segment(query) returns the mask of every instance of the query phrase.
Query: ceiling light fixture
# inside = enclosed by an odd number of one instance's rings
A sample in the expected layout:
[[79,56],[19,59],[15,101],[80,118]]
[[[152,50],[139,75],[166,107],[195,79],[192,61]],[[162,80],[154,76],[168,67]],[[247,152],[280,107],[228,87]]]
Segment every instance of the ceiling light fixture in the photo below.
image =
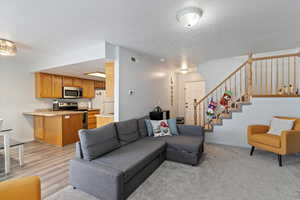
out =
[[182,69],[182,68],[178,71],[183,74],[187,74],[189,71],[189,69],[188,68],[184,69]]
[[98,77],[102,78],[106,78],[106,74],[102,72],[93,72],[89,73],[86,73],[85,75]]
[[197,24],[202,16],[203,14],[203,10],[197,7],[188,7],[178,11],[176,17],[179,23],[181,23],[184,27],[189,28],[190,28]]
[[166,59],[164,58],[160,58],[160,62],[162,62],[162,63],[166,61]]
[[4,39],[0,39],[0,55],[7,56],[12,56],[16,55],[17,50],[16,45],[15,43],[9,40]]
[[186,74],[190,72],[190,70],[188,66],[187,62],[183,61],[185,62],[182,62],[181,66],[177,71],[182,74]]

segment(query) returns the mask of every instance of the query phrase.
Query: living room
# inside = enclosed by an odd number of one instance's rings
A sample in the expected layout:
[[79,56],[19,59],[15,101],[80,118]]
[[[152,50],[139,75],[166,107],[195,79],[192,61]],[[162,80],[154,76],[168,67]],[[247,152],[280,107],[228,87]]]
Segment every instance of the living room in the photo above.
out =
[[[1,6],[0,19],[3,28],[0,32],[0,75],[2,96],[0,102],[0,199],[28,199],[92,199],[299,199],[299,123],[299,78],[300,52],[298,36],[300,32],[297,20],[300,6],[299,2],[273,1],[210,1],[202,0],[180,1],[139,1],[125,2],[118,0],[107,2],[91,1],[87,2],[61,1],[42,2],[33,0],[26,1],[3,1]],[[57,92],[57,96],[37,96],[38,74],[46,74],[51,85],[43,88],[43,79],[40,85],[43,94]],[[108,102],[110,109],[94,104],[96,95],[108,91],[112,94]],[[76,106],[76,110],[53,110],[55,101],[59,104],[68,103]],[[83,95],[69,99],[64,91],[64,87],[72,87],[73,92],[82,89]],[[84,127],[82,116],[85,111],[91,111],[90,121],[94,126]],[[108,63],[113,63],[113,76],[104,68]],[[75,114],[79,116],[80,121],[69,122]],[[92,72],[97,72],[103,78],[88,76]],[[103,117],[111,119],[104,124],[99,123]],[[75,136],[71,140],[63,138],[71,133]],[[68,77],[73,79],[71,84],[64,84]],[[84,81],[91,82],[93,86],[84,86]],[[36,136],[41,132],[45,140]],[[53,139],[56,133],[64,135]],[[158,119],[153,113],[159,113]]]

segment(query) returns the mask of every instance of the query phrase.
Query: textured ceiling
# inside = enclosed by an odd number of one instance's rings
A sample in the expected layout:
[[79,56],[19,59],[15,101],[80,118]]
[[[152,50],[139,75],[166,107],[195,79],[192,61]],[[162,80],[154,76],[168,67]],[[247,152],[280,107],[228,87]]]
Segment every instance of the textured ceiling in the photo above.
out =
[[[242,55],[251,52],[260,52],[300,47],[300,28],[299,24],[300,14],[300,1],[294,0],[194,0],[111,0],[107,1],[91,0],[86,1],[80,0],[53,0],[49,1],[33,0],[1,0],[0,25],[0,36],[18,42],[19,51],[18,56],[11,58],[0,58],[15,60],[22,63],[36,63],[39,59],[50,58],[61,53],[92,46],[105,40],[109,42],[149,54],[161,58],[165,58],[170,65],[178,65],[183,61],[187,61],[191,65],[196,65],[207,60],[225,57]],[[204,15],[200,23],[191,30],[186,30],[176,22],[176,11],[190,5],[200,6],[204,11]]]

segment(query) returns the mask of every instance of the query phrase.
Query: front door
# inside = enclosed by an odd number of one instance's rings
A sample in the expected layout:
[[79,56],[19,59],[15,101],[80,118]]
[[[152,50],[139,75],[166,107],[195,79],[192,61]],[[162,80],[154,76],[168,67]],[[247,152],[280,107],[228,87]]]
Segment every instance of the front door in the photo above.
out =
[[204,97],[205,93],[205,82],[203,81],[198,81],[196,82],[186,82],[185,85],[185,124],[192,125],[194,124],[194,99],[197,99],[197,101]]

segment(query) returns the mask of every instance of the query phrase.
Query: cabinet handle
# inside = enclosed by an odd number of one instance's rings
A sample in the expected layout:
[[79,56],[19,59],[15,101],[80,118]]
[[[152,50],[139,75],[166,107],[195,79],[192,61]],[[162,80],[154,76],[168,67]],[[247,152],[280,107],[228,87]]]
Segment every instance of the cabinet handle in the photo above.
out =
[[64,115],[66,116],[63,118],[68,119],[71,117],[69,115]]

